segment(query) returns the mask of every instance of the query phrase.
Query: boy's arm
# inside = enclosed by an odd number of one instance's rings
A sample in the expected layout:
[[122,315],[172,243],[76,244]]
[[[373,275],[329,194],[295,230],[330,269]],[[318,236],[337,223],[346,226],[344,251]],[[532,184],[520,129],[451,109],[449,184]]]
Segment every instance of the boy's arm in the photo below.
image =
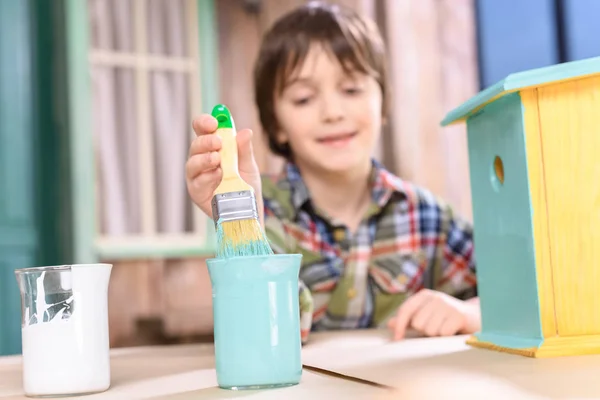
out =
[[461,333],[472,333],[480,329],[481,322],[478,299],[476,293],[475,264],[472,227],[469,223],[454,217],[450,208],[446,207],[440,215],[441,229],[438,233],[439,239],[435,258],[433,264],[432,281],[428,286],[432,289],[424,289],[409,297],[399,308],[395,316],[389,321],[388,325],[394,332],[394,341],[404,338],[406,330],[411,327],[428,336],[446,336]]
[[472,224],[464,220],[454,216],[450,208],[447,208],[445,218],[447,222],[445,230],[441,234],[443,239],[436,264],[437,269],[435,285],[434,289],[448,294],[463,300],[473,299],[468,302],[476,302],[477,293],[476,266],[474,252],[473,231]]
[[[447,294],[463,302],[463,305],[455,304],[465,319],[465,325],[458,333],[472,333],[480,329],[481,322],[479,298],[477,294],[476,264],[474,251],[473,228],[471,223],[455,215],[450,207],[446,206],[442,218],[448,223],[440,225],[447,228],[441,232],[443,240],[439,252],[441,260],[437,260],[436,264],[441,266],[438,274],[433,274],[439,278],[435,281],[434,290]],[[447,303],[453,302],[449,298]]]
[[299,280],[299,295],[300,317],[300,325],[301,341],[304,345],[308,340],[309,333],[311,329],[312,324],[312,320],[313,310],[314,309],[312,296],[309,289],[306,286],[302,280]]
[[[284,222],[277,216],[269,200],[265,199],[264,204],[264,222],[266,234],[269,240],[271,247],[275,254],[287,254],[294,251],[294,246],[290,243],[291,237],[286,234]],[[312,326],[313,300],[310,291],[303,281],[299,279],[299,299],[300,321],[300,331],[302,344],[306,343]]]

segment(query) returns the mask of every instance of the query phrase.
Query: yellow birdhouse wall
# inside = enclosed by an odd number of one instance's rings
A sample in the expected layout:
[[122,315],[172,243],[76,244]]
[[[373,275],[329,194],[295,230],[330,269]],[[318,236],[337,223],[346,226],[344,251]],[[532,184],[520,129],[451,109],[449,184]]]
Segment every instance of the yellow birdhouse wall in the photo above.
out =
[[542,154],[543,179],[538,179],[545,184],[545,206],[535,212],[546,213],[548,239],[536,244],[536,248],[543,245],[550,248],[537,251],[549,253],[549,262],[537,266],[542,276],[549,270],[553,281],[553,295],[555,306],[555,331],[559,336],[600,335],[600,186],[596,183],[600,177],[600,75],[538,88],[537,93]]
[[538,100],[538,90],[536,88],[524,90],[520,93],[524,109],[526,150],[531,204],[533,213],[532,217],[534,238],[539,305],[543,337],[549,337],[556,336],[556,329],[553,276],[550,260],[550,254],[549,233],[546,202],[546,190],[543,157],[542,140]]

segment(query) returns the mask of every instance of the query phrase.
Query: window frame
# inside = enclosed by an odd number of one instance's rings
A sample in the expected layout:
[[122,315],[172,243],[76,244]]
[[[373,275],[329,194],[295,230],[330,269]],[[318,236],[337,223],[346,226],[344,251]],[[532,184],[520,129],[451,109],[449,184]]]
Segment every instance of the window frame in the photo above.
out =
[[[65,8],[67,63],[69,146],[72,217],[72,253],[74,263],[95,262],[99,260],[110,260],[154,258],[203,257],[214,255],[214,222],[202,214],[196,207],[194,214],[200,224],[207,224],[201,235],[195,233],[177,235],[157,233],[149,236],[113,237],[98,234],[97,209],[95,188],[97,180],[92,125],[92,101],[90,63],[93,57],[102,57],[102,52],[90,55],[88,8],[86,0],[66,0]],[[219,97],[218,86],[217,32],[214,0],[196,0],[197,19],[198,73],[189,76],[199,76],[199,88],[200,98],[192,102],[196,108],[193,113],[206,112],[206,107],[217,102]],[[134,0],[142,3],[148,0]]]

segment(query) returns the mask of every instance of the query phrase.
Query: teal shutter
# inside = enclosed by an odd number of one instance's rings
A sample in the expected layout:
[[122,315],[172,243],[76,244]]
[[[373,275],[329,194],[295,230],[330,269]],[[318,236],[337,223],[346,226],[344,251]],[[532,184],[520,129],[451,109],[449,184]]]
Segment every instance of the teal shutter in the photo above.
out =
[[30,4],[28,1],[0,1],[0,208],[0,355],[19,353],[21,349],[20,322],[20,297],[14,274],[14,269],[34,265],[36,261],[37,245],[37,235],[35,227],[34,171],[35,167],[33,132],[33,94]]
[[20,296],[14,273],[14,269],[34,266],[72,263],[71,211],[68,151],[69,142],[65,57],[64,6],[62,1],[50,2],[43,0],[21,0],[17,1],[0,1],[0,355],[21,353],[20,316]]

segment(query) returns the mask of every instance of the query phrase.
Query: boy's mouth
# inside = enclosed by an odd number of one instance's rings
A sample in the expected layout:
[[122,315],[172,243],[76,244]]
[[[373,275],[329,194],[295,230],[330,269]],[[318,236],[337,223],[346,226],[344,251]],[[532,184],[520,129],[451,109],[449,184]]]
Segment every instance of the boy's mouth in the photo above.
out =
[[350,142],[357,134],[357,132],[351,132],[349,133],[345,133],[335,134],[319,138],[317,140],[319,143],[331,146],[335,146],[338,147],[343,146]]

